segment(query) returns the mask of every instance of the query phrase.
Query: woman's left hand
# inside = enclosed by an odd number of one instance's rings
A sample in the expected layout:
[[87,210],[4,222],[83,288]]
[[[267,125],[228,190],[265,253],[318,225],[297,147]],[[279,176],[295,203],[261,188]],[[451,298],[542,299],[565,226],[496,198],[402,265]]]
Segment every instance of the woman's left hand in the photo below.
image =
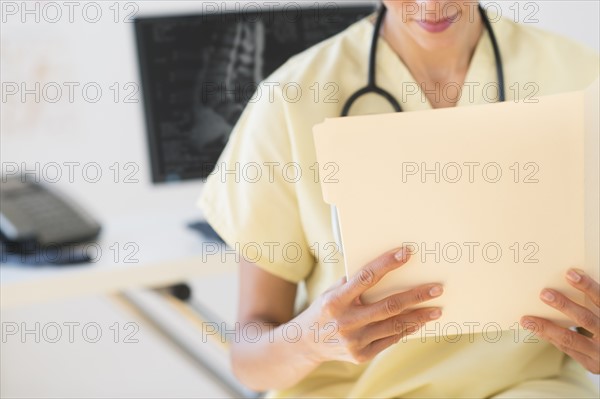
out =
[[[546,319],[533,316],[523,316],[520,322],[523,327],[531,330],[539,337],[549,342],[584,366],[587,370],[595,374],[600,374],[600,320],[599,313],[577,304],[556,290],[545,289],[539,294],[542,301],[565,314],[577,325],[585,329],[588,334],[584,335],[566,328],[561,327]],[[580,270],[570,269],[566,275],[567,281],[574,287],[584,293],[596,307],[600,308],[600,284]]]

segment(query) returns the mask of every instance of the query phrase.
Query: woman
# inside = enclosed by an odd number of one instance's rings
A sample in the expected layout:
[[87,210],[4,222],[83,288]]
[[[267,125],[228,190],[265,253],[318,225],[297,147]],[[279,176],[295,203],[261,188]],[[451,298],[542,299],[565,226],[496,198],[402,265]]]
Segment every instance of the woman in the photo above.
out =
[[[487,342],[480,336],[454,343],[443,340],[401,340],[408,334],[419,333],[406,325],[425,325],[440,316],[440,310],[427,306],[427,300],[443,294],[443,287],[433,282],[367,306],[360,303],[359,295],[390,271],[410,262],[410,254],[402,248],[392,249],[364,267],[363,271],[346,282],[342,257],[328,245],[334,241],[329,206],[323,201],[317,176],[312,127],[326,118],[340,115],[344,102],[357,90],[364,87],[374,18],[367,18],[334,37],[296,56],[269,78],[243,114],[217,167],[217,172],[207,181],[201,203],[208,221],[230,246],[242,252],[238,336],[232,347],[233,370],[244,384],[258,391],[269,390],[272,397],[594,397],[598,395],[584,371],[600,372],[600,322],[597,316],[555,291],[545,290],[539,297],[591,332],[588,336],[555,326],[548,321],[526,316],[521,323],[526,326],[536,323],[537,342],[524,342],[508,332],[497,342]],[[376,66],[378,83],[399,100],[404,112],[498,101],[497,76],[493,46],[477,6],[470,2],[424,1],[387,1],[382,1],[388,10],[381,28]],[[503,19],[489,18],[502,54],[507,101],[580,89],[598,78],[598,55],[560,37]],[[569,269],[568,281],[600,306],[598,282]],[[355,102],[350,114],[392,112],[389,104],[373,95]],[[294,301],[305,287],[305,304]],[[247,331],[249,326],[263,330],[259,337]]]

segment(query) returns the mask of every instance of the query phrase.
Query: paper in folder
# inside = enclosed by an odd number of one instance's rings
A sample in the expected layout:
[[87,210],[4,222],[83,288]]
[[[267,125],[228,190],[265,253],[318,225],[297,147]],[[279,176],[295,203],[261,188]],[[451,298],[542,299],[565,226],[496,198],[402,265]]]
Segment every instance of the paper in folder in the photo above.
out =
[[[521,315],[534,315],[547,318],[565,326],[573,324],[564,315],[542,302],[538,296],[544,287],[557,289],[582,305],[586,300],[584,295],[566,282],[564,276],[570,266],[582,269],[599,280],[599,163],[598,86],[597,82],[586,90],[537,98],[534,103],[508,102],[447,109],[329,119],[313,128],[317,157],[322,173],[321,184],[324,200],[337,208],[347,276],[352,276],[363,266],[384,252],[403,245],[409,246],[413,254],[409,263],[392,272],[364,295],[363,300],[371,302],[425,283],[439,282],[445,286],[441,298],[425,302],[422,306],[441,306],[444,314],[439,321],[439,335],[482,331],[486,329],[518,329]],[[330,176],[332,162],[337,166],[335,176]]]

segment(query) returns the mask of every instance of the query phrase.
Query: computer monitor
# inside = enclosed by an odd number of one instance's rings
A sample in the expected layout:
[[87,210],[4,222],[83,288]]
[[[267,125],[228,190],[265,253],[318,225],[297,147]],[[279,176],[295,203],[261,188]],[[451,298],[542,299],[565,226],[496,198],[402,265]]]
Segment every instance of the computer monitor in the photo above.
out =
[[337,33],[374,11],[373,4],[362,3],[346,6],[331,2],[311,2],[311,7],[256,10],[256,7],[237,12],[214,12],[196,15],[136,18],[135,27],[153,183],[205,178],[214,168],[234,126],[258,84],[292,56]]

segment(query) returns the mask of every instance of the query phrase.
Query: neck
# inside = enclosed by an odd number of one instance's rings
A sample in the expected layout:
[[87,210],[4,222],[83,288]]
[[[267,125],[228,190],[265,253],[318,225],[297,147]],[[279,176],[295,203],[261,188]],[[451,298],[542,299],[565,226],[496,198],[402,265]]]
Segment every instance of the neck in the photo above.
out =
[[455,81],[459,77],[464,78],[469,67],[474,52],[483,31],[483,24],[479,14],[473,23],[469,23],[466,28],[461,32],[452,45],[446,46],[432,50],[422,47],[407,31],[401,22],[396,22],[388,11],[384,21],[381,33],[391,47],[398,55],[418,82],[428,81],[441,82]]

